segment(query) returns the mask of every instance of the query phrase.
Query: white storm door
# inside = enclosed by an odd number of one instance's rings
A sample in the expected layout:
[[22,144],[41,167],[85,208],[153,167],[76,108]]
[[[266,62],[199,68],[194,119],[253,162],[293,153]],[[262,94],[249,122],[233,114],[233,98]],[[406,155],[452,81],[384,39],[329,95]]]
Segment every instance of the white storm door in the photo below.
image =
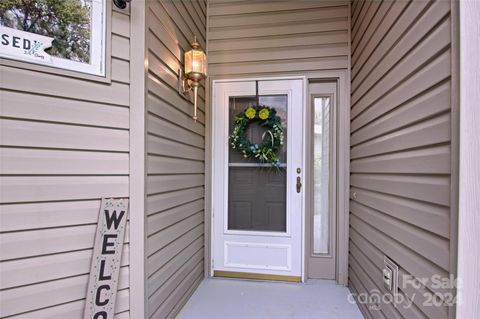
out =
[[[304,184],[304,145],[303,141],[304,129],[304,79],[288,79],[284,80],[258,80],[259,104],[274,107],[281,118],[285,136],[283,148],[278,152],[282,163],[279,172],[268,164],[259,164],[252,160],[247,160],[230,147],[228,141],[235,115],[241,112],[248,106],[256,103],[256,81],[213,82],[213,131],[213,178],[212,182],[213,196],[213,205],[212,268],[214,276],[226,276],[238,274],[245,278],[273,278],[294,281],[301,281],[303,277],[303,245],[302,236],[304,192],[303,187],[297,188],[297,182]],[[248,130],[250,140],[260,143],[264,129],[253,123]]]

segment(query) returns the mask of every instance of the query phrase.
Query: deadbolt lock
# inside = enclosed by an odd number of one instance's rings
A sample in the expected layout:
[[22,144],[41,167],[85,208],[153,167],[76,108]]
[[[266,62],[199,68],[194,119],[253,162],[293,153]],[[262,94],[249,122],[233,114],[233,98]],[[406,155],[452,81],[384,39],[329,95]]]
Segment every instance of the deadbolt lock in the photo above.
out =
[[301,181],[301,177],[299,175],[296,180],[296,190],[298,194],[299,192],[300,194],[302,185]]

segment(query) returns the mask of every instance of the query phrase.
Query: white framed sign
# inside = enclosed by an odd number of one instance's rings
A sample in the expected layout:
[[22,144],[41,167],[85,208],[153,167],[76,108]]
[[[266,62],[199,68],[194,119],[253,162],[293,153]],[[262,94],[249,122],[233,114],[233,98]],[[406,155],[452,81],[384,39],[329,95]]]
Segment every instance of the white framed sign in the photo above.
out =
[[26,32],[2,26],[0,26],[0,35],[1,55],[5,57],[41,63],[50,64],[52,63],[52,57],[43,50],[50,48],[52,44],[53,38],[40,35],[33,33]]
[[60,1],[56,4],[47,2],[43,4],[36,1],[14,1],[6,4],[0,17],[0,57],[8,59],[28,62],[73,71],[101,76],[105,76],[106,54],[106,0],[72,0],[70,1]]
[[128,210],[128,199],[102,199],[95,239],[94,249],[91,264],[90,275],[84,312],[84,319],[112,319],[114,314],[121,260]]

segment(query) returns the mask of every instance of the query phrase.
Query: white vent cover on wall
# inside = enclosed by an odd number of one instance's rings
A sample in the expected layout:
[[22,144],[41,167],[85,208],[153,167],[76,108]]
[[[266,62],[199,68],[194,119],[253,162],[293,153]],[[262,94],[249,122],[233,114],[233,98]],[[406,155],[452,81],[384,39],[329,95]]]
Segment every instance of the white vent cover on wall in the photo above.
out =
[[382,271],[384,288],[391,293],[395,300],[396,297],[398,292],[398,266],[391,260],[386,256],[384,256],[384,266]]

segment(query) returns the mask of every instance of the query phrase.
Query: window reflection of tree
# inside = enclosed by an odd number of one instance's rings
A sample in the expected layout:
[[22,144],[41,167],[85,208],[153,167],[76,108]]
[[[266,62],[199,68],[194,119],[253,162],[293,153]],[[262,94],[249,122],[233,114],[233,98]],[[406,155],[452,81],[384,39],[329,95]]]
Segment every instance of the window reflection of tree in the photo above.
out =
[[54,38],[52,46],[48,51],[50,55],[75,61],[85,63],[90,63],[90,41],[91,23],[90,21],[92,0],[0,0],[0,24],[4,26],[24,31],[38,34]]

